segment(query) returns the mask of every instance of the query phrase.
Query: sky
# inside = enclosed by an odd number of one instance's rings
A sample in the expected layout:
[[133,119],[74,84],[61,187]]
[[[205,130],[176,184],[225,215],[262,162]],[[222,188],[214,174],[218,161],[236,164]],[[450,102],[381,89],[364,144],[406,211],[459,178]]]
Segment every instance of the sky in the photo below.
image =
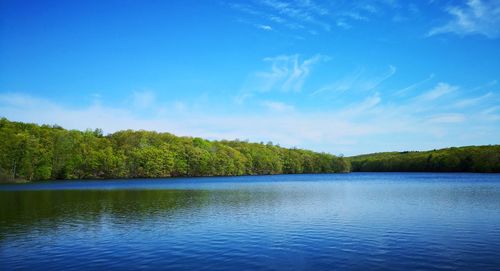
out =
[[127,129],[142,129],[217,140],[234,139],[274,143],[286,147],[296,147],[335,154],[352,155],[375,152],[424,150],[454,146],[500,144],[500,0],[447,1],[443,0],[393,0],[353,1],[283,0],[209,1],[196,0],[144,1],[50,1],[0,0],[0,116],[16,121],[44,124],[57,124],[69,129],[101,128],[106,133]]

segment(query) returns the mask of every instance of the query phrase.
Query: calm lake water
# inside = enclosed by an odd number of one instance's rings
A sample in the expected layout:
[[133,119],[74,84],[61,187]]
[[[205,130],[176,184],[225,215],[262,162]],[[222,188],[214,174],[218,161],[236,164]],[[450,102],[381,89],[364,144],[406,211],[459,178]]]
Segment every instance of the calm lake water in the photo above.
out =
[[160,269],[183,270],[303,270],[370,269],[398,270],[415,269],[438,270],[456,269],[471,270],[500,270],[500,174],[353,173],[325,175],[291,175],[244,177],[52,182],[32,184],[0,185],[0,269],[77,270],[102,269],[113,270]]

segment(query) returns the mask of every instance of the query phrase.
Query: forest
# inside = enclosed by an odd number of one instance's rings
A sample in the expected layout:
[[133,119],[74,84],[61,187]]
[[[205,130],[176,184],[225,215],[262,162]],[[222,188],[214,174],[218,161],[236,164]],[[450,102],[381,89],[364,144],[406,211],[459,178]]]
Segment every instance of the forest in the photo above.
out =
[[254,143],[238,140],[211,141],[196,137],[181,137],[168,133],[126,130],[104,135],[101,129],[80,131],[64,129],[56,125],[41,125],[10,121],[3,117],[0,121],[0,181],[21,181],[125,178],[151,178],[197,176],[226,176],[280,174],[356,172],[500,172],[500,145],[461,147],[419,152],[415,151],[378,153],[348,157],[347,158],[295,148],[284,148],[272,143]]
[[363,172],[472,172],[495,173],[500,173],[500,145],[491,145],[487,146],[475,146],[457,147],[428,151],[419,152],[415,151],[378,153],[349,157],[348,159],[352,167],[352,171]]
[[225,141],[211,141],[195,137],[181,137],[166,133],[126,130],[104,135],[101,129],[81,131],[64,129],[56,125],[41,125],[10,121],[3,117],[0,121],[0,181],[21,181],[86,179],[131,178],[152,178],[190,176],[225,176],[248,175],[350,172],[350,165],[346,159],[329,154],[293,148],[283,148],[271,143],[251,143],[239,140]]

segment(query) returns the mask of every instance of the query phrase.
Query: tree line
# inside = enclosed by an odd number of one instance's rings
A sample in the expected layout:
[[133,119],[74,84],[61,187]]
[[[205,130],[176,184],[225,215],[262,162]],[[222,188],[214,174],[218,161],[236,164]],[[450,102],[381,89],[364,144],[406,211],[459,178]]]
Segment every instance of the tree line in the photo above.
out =
[[22,180],[81,179],[116,178],[152,178],[186,176],[223,176],[277,174],[350,172],[350,165],[346,159],[329,154],[293,148],[283,148],[271,143],[253,143],[237,140],[211,141],[195,137],[181,137],[168,133],[126,130],[104,135],[100,129],[83,131],[75,130],[68,130],[56,125],[41,125],[10,121],[3,117],[0,121],[0,180]]
[[386,152],[355,156],[346,158],[294,148],[285,148],[269,143],[250,143],[246,141],[232,140],[211,141],[196,137],[181,137],[168,133],[126,130],[104,135],[101,129],[80,131],[76,130],[68,130],[56,125],[41,125],[10,121],[2,117],[0,121],[0,181],[70,179],[139,178],[179,177],[186,176],[225,176],[310,173],[363,172],[500,172],[500,145],[459,147],[420,152]]
[[500,173],[500,145],[491,145],[487,146],[479,146],[455,147],[437,150],[418,152],[387,152],[349,157],[349,162],[351,163],[352,171],[371,172],[471,172]]

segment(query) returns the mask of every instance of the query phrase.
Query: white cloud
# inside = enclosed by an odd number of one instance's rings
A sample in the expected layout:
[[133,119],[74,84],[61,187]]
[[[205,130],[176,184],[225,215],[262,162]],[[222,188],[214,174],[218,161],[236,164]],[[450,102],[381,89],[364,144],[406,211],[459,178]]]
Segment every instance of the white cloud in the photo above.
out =
[[430,74],[429,77],[426,78],[422,80],[412,84],[404,88],[394,92],[395,95],[403,95],[426,83],[434,78],[435,76],[434,74]]
[[330,58],[319,54],[307,59],[300,61],[299,55],[284,55],[275,57],[265,58],[264,61],[270,63],[271,65],[270,69],[266,71],[256,72],[248,83],[244,88],[244,93],[248,96],[247,92],[266,92],[276,90],[287,92],[289,91],[300,92],[307,78],[310,74],[312,67],[321,61],[325,61]]
[[185,103],[180,101],[175,101],[173,105],[175,109],[176,110],[180,112],[182,112],[186,111],[187,107]]
[[441,114],[432,116],[428,121],[431,123],[440,123],[444,124],[449,123],[459,123],[465,121],[465,117],[463,114],[455,113],[451,113],[449,114]]
[[[236,4],[232,3],[227,5],[234,9],[249,15],[251,20],[266,20],[286,27],[292,30],[303,30],[307,28],[307,32],[319,28],[329,31],[331,27],[325,20],[329,13],[329,9],[311,0],[284,1],[272,0],[258,0],[251,4]],[[267,31],[271,29],[263,29]]]
[[385,81],[392,77],[396,73],[397,69],[395,66],[390,65],[385,73],[373,76],[374,75],[366,75],[366,72],[362,71],[358,71],[352,74],[334,82],[324,86],[312,92],[311,95],[314,96],[323,93],[331,92],[335,92],[340,93],[353,90],[354,91],[360,91],[365,92],[375,90]]
[[297,5],[304,8],[308,9],[310,11],[319,15],[327,15],[329,14],[329,10],[326,8],[316,3],[312,0],[297,0]]
[[344,16],[353,20],[358,21],[369,21],[368,17],[365,16],[360,14],[359,12],[355,11],[351,11],[341,14]]
[[[440,82],[421,95],[402,98],[398,96],[397,103],[389,99],[394,95],[375,88],[396,72],[396,68],[391,66],[384,73],[366,78],[364,72],[360,72],[342,84],[335,86],[344,90],[357,89],[370,91],[349,95],[348,102],[338,102],[334,105],[311,108],[297,100],[276,98],[276,93],[247,92],[242,94],[256,97],[251,102],[243,104],[224,104],[220,101],[210,100],[210,96],[184,101],[161,101],[152,91],[134,92],[123,103],[109,106],[104,99],[75,107],[58,103],[42,97],[12,93],[0,93],[0,117],[4,116],[12,120],[60,125],[69,129],[101,128],[107,133],[125,129],[146,129],[186,136],[198,136],[210,139],[248,139],[253,142],[272,141],[287,147],[295,146],[334,153],[354,154],[365,152],[435,148],[453,145],[488,144],[500,143],[497,138],[500,133],[500,113],[496,91],[470,98],[469,94],[475,92],[477,88],[468,89],[466,100],[463,89],[445,82]],[[297,56],[284,56],[268,59],[271,65],[268,75],[275,78],[271,85],[277,91],[293,90],[295,86],[300,86],[310,73],[311,66],[325,57],[319,55],[302,61]],[[305,94],[297,93],[296,98],[316,99]],[[232,105],[243,110],[229,111]],[[282,101],[294,101],[292,105]],[[486,86],[494,86],[494,81]],[[215,106],[221,110],[214,110]]]
[[489,114],[494,113],[500,111],[500,106],[495,106],[488,108],[482,111],[483,114]]
[[362,3],[357,5],[357,9],[365,11],[369,13],[378,13],[380,10],[372,4],[364,3]]
[[500,1],[496,0],[485,1],[477,0],[469,0],[465,6],[453,6],[448,8],[447,12],[454,18],[444,25],[434,28],[429,31],[428,36],[446,33],[454,33],[463,36],[473,34],[478,34],[483,35],[489,38],[497,38],[500,33]]
[[440,82],[432,89],[417,97],[417,100],[424,101],[430,101],[435,100],[445,95],[455,91],[458,90],[458,87],[449,85],[450,84]]
[[36,106],[41,103],[49,103],[47,100],[27,95],[14,93],[6,93],[0,95],[0,104],[8,104],[15,107],[31,107]]
[[[356,99],[354,95],[350,102],[337,107],[305,108],[296,103],[293,105],[272,99],[257,101],[257,107],[231,111],[213,110],[213,101],[200,105],[195,101],[154,101],[153,108],[165,108],[169,110],[160,111],[148,108],[131,107],[129,103],[111,106],[105,101],[74,107],[37,96],[24,95],[19,93],[0,93],[0,117],[4,116],[12,120],[50,124],[58,124],[69,129],[101,128],[107,133],[125,129],[141,129],[172,133],[183,136],[198,136],[210,139],[248,139],[253,142],[272,141],[287,147],[297,147],[336,153],[353,154],[377,151],[400,150],[436,148],[455,145],[486,144],[497,144],[500,131],[500,109],[490,95],[473,103],[482,105],[466,112],[463,108],[440,106],[445,103],[451,106],[466,100],[460,97],[461,88],[445,83],[440,83],[423,95],[393,103],[383,92],[367,93]],[[464,134],[464,128],[474,132]],[[127,101],[131,100],[137,94],[132,94]],[[254,102],[246,106],[256,106]],[[238,108],[245,106],[234,104]],[[471,105],[470,101],[463,104]]]
[[388,70],[387,72],[379,77],[373,79],[373,80],[365,82],[365,89],[367,90],[371,90],[377,88],[381,83],[390,78],[395,74],[397,70],[395,66],[391,65],[389,65]]
[[369,112],[369,111],[378,105],[382,100],[379,93],[375,93],[375,94],[369,97],[365,98],[362,102],[354,104],[350,106],[346,109],[341,112],[341,115],[360,116],[358,115],[370,113]]
[[137,91],[133,92],[132,99],[133,105],[140,108],[144,108],[151,107],[154,103],[156,98],[154,93],[152,91],[146,90],[144,91]]
[[462,107],[473,106],[479,104],[480,102],[485,100],[494,96],[495,95],[491,92],[489,92],[485,94],[478,97],[463,99],[459,101],[454,104],[455,107],[464,108]]
[[328,31],[330,27],[328,23],[326,23],[318,18],[328,14],[328,10],[322,7],[310,0],[291,2],[285,2],[274,0],[260,0],[259,2],[263,5],[269,7],[273,9],[278,13],[289,18],[302,22],[309,23],[323,27],[324,29]]
[[[261,25],[277,24],[276,30],[280,25],[292,31],[300,31],[314,35],[324,32],[330,32],[333,26],[345,29],[350,29],[357,23],[370,21],[373,16],[380,16],[384,14],[389,10],[394,10],[401,9],[401,5],[396,1],[385,0],[373,1],[368,0],[362,1],[342,1],[341,3],[309,0],[296,0],[292,1],[276,0],[256,0],[252,1],[248,1],[244,4],[227,3],[228,6],[244,15],[244,19],[240,17],[239,22],[253,22],[253,25],[258,25],[255,22],[265,22]],[[408,12],[413,14],[417,8],[415,5],[409,5]],[[296,38],[295,35],[283,35],[292,38]],[[275,31],[277,33],[283,34],[283,32]]]
[[350,29],[352,26],[344,21],[345,20],[339,19],[338,19],[336,23],[337,26],[344,29]]
[[267,31],[271,31],[274,29],[271,27],[272,26],[259,24],[255,26],[257,26],[257,27],[263,30]]
[[[262,105],[272,109],[271,112],[264,112],[248,114],[220,114],[212,113],[208,110],[175,112],[170,110],[169,114],[160,115],[156,114],[147,118],[140,117],[140,112],[136,109],[125,106],[121,107],[115,107],[92,104],[78,108],[62,105],[46,99],[14,93],[0,94],[0,111],[2,115],[12,120],[38,123],[43,124],[57,124],[69,129],[101,128],[107,133],[125,129],[142,129],[173,133],[179,135],[205,137],[211,139],[249,139],[256,142],[269,140],[288,146],[311,147],[317,145],[324,145],[316,150],[326,151],[335,151],[334,146],[342,142],[352,142],[351,136],[381,132],[380,128],[368,123],[352,123],[348,120],[342,119],[338,113],[330,112],[313,113],[297,112],[291,105],[274,101],[265,101]],[[275,114],[275,111],[287,112],[287,114]],[[174,106],[180,104],[175,101]],[[183,102],[182,109],[186,108]]]
[[264,101],[260,104],[270,110],[280,112],[291,111],[295,108],[292,106],[282,102],[272,101]]
[[408,11],[413,14],[418,14],[420,13],[420,9],[419,8],[416,4],[412,3],[408,4]]

